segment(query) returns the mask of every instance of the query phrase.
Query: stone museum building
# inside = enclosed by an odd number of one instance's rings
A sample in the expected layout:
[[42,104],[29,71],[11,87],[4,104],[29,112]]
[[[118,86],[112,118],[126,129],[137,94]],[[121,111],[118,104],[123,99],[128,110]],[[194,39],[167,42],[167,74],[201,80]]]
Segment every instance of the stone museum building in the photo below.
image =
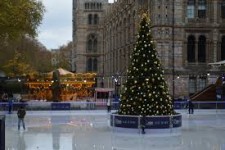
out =
[[73,58],[73,71],[84,73],[87,72],[95,72],[98,74],[97,85],[101,87],[114,87],[117,82],[123,83],[126,78],[126,71],[128,67],[130,59],[130,55],[135,45],[136,40],[136,36],[138,32],[140,16],[144,12],[148,12],[151,20],[152,31],[159,57],[165,70],[165,75],[172,95],[172,92],[176,98],[185,96],[189,96],[203,89],[209,85],[216,82],[217,78],[223,74],[223,67],[214,67],[208,64],[225,60],[225,0],[115,0],[114,3],[108,3],[108,0],[73,0],[73,48],[72,52]]

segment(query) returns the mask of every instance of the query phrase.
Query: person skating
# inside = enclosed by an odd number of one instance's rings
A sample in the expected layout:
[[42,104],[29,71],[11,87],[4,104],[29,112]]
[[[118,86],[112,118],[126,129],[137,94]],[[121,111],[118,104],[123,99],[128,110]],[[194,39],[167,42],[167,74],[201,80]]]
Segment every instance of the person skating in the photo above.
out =
[[142,115],[141,120],[140,124],[141,123],[142,134],[145,134],[145,129],[146,123],[146,119],[145,115]]
[[25,108],[22,106],[21,105],[17,112],[18,120],[18,130],[20,130],[20,126],[21,122],[24,130],[26,129],[25,126],[24,117],[25,119],[26,112]]
[[194,105],[190,99],[188,102],[188,110],[189,114],[193,114],[194,112]]

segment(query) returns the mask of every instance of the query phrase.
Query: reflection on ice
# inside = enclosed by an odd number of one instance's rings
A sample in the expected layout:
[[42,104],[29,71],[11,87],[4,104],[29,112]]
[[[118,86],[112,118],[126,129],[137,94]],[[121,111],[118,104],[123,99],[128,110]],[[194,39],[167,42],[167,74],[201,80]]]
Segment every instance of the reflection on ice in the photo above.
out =
[[[139,135],[123,134],[116,133],[112,134],[112,149],[117,150],[123,150],[127,149],[132,150],[149,150],[149,148],[156,150],[160,149],[161,150],[175,150],[181,147],[182,145],[181,135],[175,135],[163,134],[166,136],[161,135],[161,136],[152,135],[154,136],[149,135],[145,135],[139,134]],[[128,143],[130,144],[127,144]]]
[[134,133],[127,133],[115,132],[109,125],[109,115],[104,111],[87,111],[49,112],[29,112],[28,110],[25,120],[28,131],[22,132],[17,131],[17,119],[16,114],[6,115],[6,149],[9,150],[150,150],[148,149],[157,150],[225,150],[225,112],[223,111],[219,113],[212,110],[201,112],[196,110],[194,115],[191,116],[183,112],[183,125],[180,134],[174,134],[164,133],[156,134],[150,131],[151,134],[140,134],[140,132]]

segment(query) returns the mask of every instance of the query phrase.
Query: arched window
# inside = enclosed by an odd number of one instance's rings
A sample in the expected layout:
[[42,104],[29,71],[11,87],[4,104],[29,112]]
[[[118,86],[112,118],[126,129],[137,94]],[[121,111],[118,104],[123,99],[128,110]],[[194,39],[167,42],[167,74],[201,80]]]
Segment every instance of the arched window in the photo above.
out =
[[92,62],[92,58],[88,58],[87,61],[87,72],[91,72],[92,70],[92,64],[93,66]]
[[195,0],[188,0],[187,3],[187,18],[191,19],[194,18],[195,14],[194,16],[195,12]]
[[188,37],[187,50],[187,58],[188,62],[195,62],[195,37],[192,35]]
[[221,60],[225,60],[225,36],[222,36],[221,45]]
[[99,9],[99,3],[97,3],[97,9]]
[[97,50],[98,45],[97,36],[94,34],[90,34],[87,38],[87,52],[96,52]]
[[88,58],[87,61],[87,72],[97,72],[98,66],[98,62],[97,58]]
[[221,5],[221,15],[222,19],[225,19],[225,0],[222,0]]
[[94,9],[94,5],[95,7],[94,3],[91,3],[91,9]]
[[98,62],[97,58],[94,58],[93,61],[93,71],[97,72],[98,66]]
[[201,36],[199,37],[198,46],[198,62],[205,62],[206,60],[206,37],[205,36]]
[[92,40],[88,40],[87,45],[87,50],[90,51],[92,50]]
[[98,24],[99,18],[97,14],[95,14],[94,17],[94,23],[95,25]]
[[88,17],[88,24],[91,25],[92,23],[92,14],[89,14]]
[[198,3],[198,18],[205,18],[206,16],[206,0],[199,0]]
[[85,3],[85,9],[89,9],[89,3]]
[[93,39],[93,51],[96,52],[97,50],[97,39],[95,39],[97,38]]

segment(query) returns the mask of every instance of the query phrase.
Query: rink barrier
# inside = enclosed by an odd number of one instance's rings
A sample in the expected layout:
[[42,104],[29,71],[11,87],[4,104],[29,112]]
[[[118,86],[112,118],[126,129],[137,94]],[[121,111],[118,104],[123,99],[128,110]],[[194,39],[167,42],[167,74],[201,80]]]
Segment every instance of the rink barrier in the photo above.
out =
[[145,119],[145,125],[144,123],[145,129],[160,129],[173,128],[177,128],[182,126],[182,115],[180,114],[165,116],[147,116],[143,118],[142,116],[126,115],[121,115],[114,113],[113,112],[110,116],[110,124],[112,127],[127,128],[140,128],[142,125],[141,120],[144,119]]
[[54,102],[56,103],[51,103],[51,110],[70,110],[71,109],[71,105],[72,104],[68,103]]
[[[38,101],[34,100],[36,101],[18,102],[14,102],[13,105],[13,110],[15,111],[20,106],[26,106],[26,109],[29,110],[75,110],[105,110],[107,109],[106,102],[85,101],[78,101],[58,102],[52,102]],[[215,109],[217,110],[221,109],[225,109],[225,102],[223,101],[208,101],[202,102],[198,101],[194,101],[193,103],[194,105],[194,109]],[[185,101],[175,101],[173,107],[174,105],[174,109],[187,109],[187,102]],[[6,102],[0,102],[0,110],[4,110],[7,111],[8,109],[8,103]],[[111,109],[112,110],[118,110],[119,108],[119,103],[117,102],[112,102]],[[68,103],[65,105],[69,105],[71,106],[66,106],[62,103]],[[56,103],[57,104],[52,104],[52,103]]]
[[[194,105],[194,109],[225,109],[225,101],[192,101]],[[188,105],[188,102],[186,101],[175,101],[173,104],[174,109],[187,109]]]
[[[13,102],[12,107],[13,110],[17,110],[18,108],[22,106],[25,107],[29,104],[25,102]],[[9,103],[5,102],[1,102],[3,103],[0,103],[0,110],[8,110],[9,108]]]

